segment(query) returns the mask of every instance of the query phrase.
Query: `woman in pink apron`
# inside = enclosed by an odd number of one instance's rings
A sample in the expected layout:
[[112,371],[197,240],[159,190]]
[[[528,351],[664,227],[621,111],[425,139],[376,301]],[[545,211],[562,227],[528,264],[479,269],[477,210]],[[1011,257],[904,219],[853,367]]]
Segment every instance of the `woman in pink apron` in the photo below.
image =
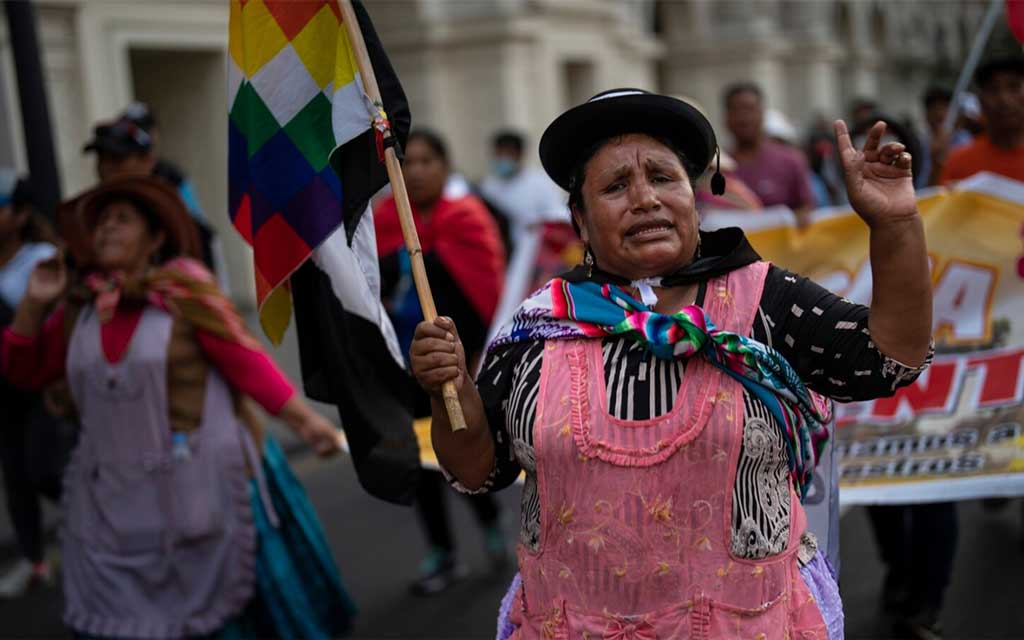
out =
[[352,611],[312,508],[273,441],[263,436],[245,408],[249,396],[285,422],[315,451],[326,456],[338,450],[338,432],[305,403],[248,330],[209,272],[193,259],[200,249],[196,229],[178,195],[158,178],[134,177],[109,181],[71,202],[62,211],[61,228],[80,273],[71,286],[60,256],[41,263],[31,274],[26,293],[2,342],[2,372],[14,385],[36,389],[66,375],[81,431],[79,442],[65,475],[63,550],[64,620],[78,638],[287,637],[333,637],[346,630]]
[[[738,229],[699,231],[692,184],[711,166],[718,145],[709,122],[686,102],[630,88],[605,92],[563,114],[549,126],[540,143],[541,162],[552,179],[568,191],[574,222],[586,248],[584,264],[533,293],[491,345],[475,385],[469,378],[456,326],[447,318],[419,325],[411,350],[412,371],[433,397],[433,444],[456,489],[472,492],[499,490],[526,471],[518,555],[520,572],[502,606],[499,637],[640,640],[691,638],[841,638],[843,616],[835,577],[807,528],[802,503],[826,438],[831,403],[889,395],[917,377],[930,360],[931,294],[924,234],[911,183],[910,157],[899,144],[879,145],[885,126],[876,125],[862,150],[853,149],[844,124],[836,123],[850,203],[870,227],[874,294],[870,309],[836,297],[807,279],[761,261]],[[451,433],[439,389],[449,379],[457,384],[469,429]],[[711,188],[721,194],[724,180],[715,170]]]

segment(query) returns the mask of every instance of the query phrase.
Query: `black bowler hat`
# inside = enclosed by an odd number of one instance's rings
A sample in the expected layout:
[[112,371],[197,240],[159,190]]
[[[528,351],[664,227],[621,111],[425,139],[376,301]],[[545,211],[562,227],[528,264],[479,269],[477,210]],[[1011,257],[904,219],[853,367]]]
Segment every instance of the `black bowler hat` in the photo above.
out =
[[[715,133],[710,123],[695,107],[679,99],[632,88],[619,88],[599,93],[585,103],[572,108],[559,116],[548,126],[540,141],[539,149],[541,162],[548,175],[563,189],[570,190],[572,174],[583,154],[596,143],[613,136],[635,133],[644,133],[672,141],[683,153],[691,164],[701,172],[707,167],[718,150]],[[712,189],[717,194],[724,192],[724,179],[717,170],[712,182]]]

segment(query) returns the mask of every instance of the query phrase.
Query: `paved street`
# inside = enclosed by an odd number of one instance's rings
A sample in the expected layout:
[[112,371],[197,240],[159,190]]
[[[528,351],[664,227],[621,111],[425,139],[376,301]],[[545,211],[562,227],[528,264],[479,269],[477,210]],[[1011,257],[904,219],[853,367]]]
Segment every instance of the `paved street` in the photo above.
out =
[[[441,596],[422,600],[406,594],[406,583],[413,578],[424,546],[412,511],[375,500],[360,491],[350,466],[345,460],[323,463],[305,455],[295,461],[295,467],[317,505],[345,581],[360,607],[356,637],[365,639],[446,638],[492,638],[496,606],[510,575],[487,576],[480,536],[465,505],[453,499],[453,512],[461,547],[474,573],[464,582]],[[996,514],[984,513],[976,502],[961,505],[962,527],[961,548],[945,620],[948,638],[1024,638],[1024,610],[1020,603],[1020,583],[1024,575],[1024,556],[1018,544],[1019,514],[1015,507]],[[842,589],[847,613],[848,638],[888,638],[875,617],[882,568],[876,558],[864,510],[852,509],[843,519]],[[18,602],[0,603],[0,636],[7,638],[66,637],[59,622],[60,602],[57,590],[37,592]],[[501,496],[510,537],[517,509],[517,490],[509,490]]]
[[[355,636],[362,639],[451,639],[492,637],[497,604],[511,575],[488,575],[483,554],[483,541],[465,504],[453,495],[452,509],[460,547],[473,572],[462,584],[439,596],[423,600],[407,595],[406,585],[414,576],[425,547],[413,511],[378,501],[361,492],[349,463],[343,458],[325,463],[298,451],[293,457],[293,464],[319,511],[346,584],[361,610]],[[1016,503],[998,513],[985,512],[974,502],[961,504],[961,535],[960,552],[944,621],[948,638],[980,639],[995,638],[1024,638],[1024,607],[1019,600],[1024,573],[1024,553],[1020,545],[1020,505]],[[854,507],[842,520],[842,587],[847,617],[847,638],[890,638],[876,616],[882,573],[864,511]],[[61,625],[59,590],[38,591],[17,602],[0,602],[0,638],[37,638],[68,637]],[[518,489],[511,489],[500,495],[509,539],[513,539],[518,510]],[[4,560],[11,558],[10,529],[5,513],[0,516],[0,554]],[[292,373],[297,368],[291,343],[276,354]]]

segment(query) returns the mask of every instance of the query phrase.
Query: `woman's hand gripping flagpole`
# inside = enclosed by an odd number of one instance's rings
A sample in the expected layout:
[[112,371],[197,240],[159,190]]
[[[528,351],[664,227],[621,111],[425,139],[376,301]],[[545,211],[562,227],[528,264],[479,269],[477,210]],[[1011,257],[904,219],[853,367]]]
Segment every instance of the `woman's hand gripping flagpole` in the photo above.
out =
[[[393,146],[385,143],[391,135],[377,82],[355,13],[349,0],[339,0],[346,31],[356,58],[357,67],[366,93],[377,111],[374,120],[374,127],[378,129],[378,140],[383,139],[383,156],[398,212],[405,243],[411,262],[413,277],[424,318],[428,322],[433,322],[438,316],[427,277],[420,244],[406,190],[401,166]],[[444,383],[442,392],[452,431],[461,431],[467,427],[455,381]]]

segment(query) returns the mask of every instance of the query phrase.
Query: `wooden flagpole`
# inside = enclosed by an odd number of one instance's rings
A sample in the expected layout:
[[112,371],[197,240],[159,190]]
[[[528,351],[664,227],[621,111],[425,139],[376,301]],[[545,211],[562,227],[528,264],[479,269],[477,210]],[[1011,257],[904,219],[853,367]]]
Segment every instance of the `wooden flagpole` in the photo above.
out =
[[[401,166],[393,146],[385,145],[384,155],[387,172],[396,204],[405,244],[410,258],[414,281],[424,318],[428,322],[433,322],[437,313],[424,265],[422,251],[409,202]],[[344,23],[366,94],[379,111],[383,113],[383,104],[376,78],[354,10],[349,0],[338,0]],[[452,431],[460,431],[467,427],[454,382],[448,382],[443,387],[444,401]],[[385,140],[393,135],[389,129],[383,132]]]
[[959,75],[947,113],[941,128],[948,133],[952,133],[960,110],[959,102],[961,97],[967,89],[977,69],[987,43],[998,19],[1004,13],[1004,0],[990,0],[989,7],[977,32],[967,59]]

